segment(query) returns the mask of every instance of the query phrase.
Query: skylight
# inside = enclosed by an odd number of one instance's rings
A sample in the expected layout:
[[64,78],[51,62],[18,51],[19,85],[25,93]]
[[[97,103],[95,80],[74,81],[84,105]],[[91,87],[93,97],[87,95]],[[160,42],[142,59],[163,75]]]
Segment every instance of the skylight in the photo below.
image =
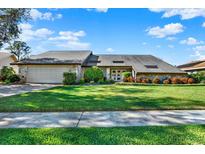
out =
[[124,61],[113,61],[113,63],[124,63]]
[[147,68],[156,69],[159,67],[156,65],[143,65]]

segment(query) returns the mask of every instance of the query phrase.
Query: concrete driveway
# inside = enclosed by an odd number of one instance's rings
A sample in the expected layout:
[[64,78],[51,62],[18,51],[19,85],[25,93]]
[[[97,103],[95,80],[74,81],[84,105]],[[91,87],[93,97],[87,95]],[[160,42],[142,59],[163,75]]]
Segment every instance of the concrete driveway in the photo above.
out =
[[59,85],[49,84],[26,84],[24,85],[0,85],[0,97],[12,96],[13,95],[29,92],[36,90],[48,89]]

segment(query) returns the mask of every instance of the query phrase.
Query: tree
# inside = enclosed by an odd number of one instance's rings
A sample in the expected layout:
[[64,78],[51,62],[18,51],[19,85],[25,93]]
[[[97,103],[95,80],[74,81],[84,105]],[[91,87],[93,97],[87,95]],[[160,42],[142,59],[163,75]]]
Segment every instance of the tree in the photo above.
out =
[[30,47],[28,46],[27,45],[25,42],[19,41],[14,41],[12,44],[11,42],[8,48],[6,49],[11,51],[10,52],[16,56],[18,61],[23,59],[27,57],[29,55],[30,51]]
[[84,77],[86,81],[86,82],[95,81],[93,82],[98,82],[98,81],[103,79],[104,75],[103,76],[103,72],[99,67],[95,66],[92,66],[94,67],[88,68],[86,69],[84,73]]
[[19,35],[21,32],[20,28],[19,30],[18,24],[24,21],[25,21],[30,18],[30,9],[26,9],[8,8],[0,8],[0,50],[4,44],[7,43],[8,43],[13,40],[19,38]]

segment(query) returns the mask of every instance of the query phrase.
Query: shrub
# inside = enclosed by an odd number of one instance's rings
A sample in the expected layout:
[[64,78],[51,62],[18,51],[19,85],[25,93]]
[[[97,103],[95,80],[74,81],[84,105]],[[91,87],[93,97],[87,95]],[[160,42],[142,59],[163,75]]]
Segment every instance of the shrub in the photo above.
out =
[[152,81],[152,83],[156,84],[160,84],[161,81],[159,77],[155,77]]
[[135,82],[137,83],[141,83],[142,81],[143,80],[139,77],[136,77]]
[[188,80],[188,84],[192,84],[196,82],[195,81],[193,78],[189,78]]
[[79,82],[81,84],[85,84],[85,82],[84,78],[81,78]]
[[127,78],[132,76],[132,73],[130,72],[124,72],[122,73],[123,77]]
[[99,79],[97,83],[100,84],[104,84],[105,83],[104,79],[100,79],[100,81]]
[[124,77],[123,78],[123,82],[128,82],[128,78]]
[[1,80],[4,81],[10,77],[8,76],[11,76],[15,74],[15,72],[13,68],[12,67],[4,66],[3,67],[1,70],[1,74],[0,72],[1,76]]
[[134,82],[134,78],[131,76],[127,78],[127,82]]
[[151,83],[151,80],[148,78],[143,78],[141,82],[142,83]]
[[19,76],[15,74],[13,74],[9,76],[6,80],[9,80],[7,82],[11,83],[18,82],[21,80]]
[[204,84],[205,84],[205,80],[203,80],[199,83]]
[[192,73],[188,75],[189,78],[193,78],[195,82],[199,83],[203,80],[205,80],[205,71],[200,71],[202,72]]
[[170,84],[170,80],[168,79],[167,79],[163,81],[163,84]]
[[63,84],[65,85],[69,85],[77,83],[76,82],[76,73],[68,72],[64,72],[63,75],[64,79],[63,80]]
[[90,84],[94,84],[95,82],[94,81],[90,81]]
[[105,83],[110,84],[116,83],[115,82],[115,81],[111,79],[107,80],[105,80]]
[[130,72],[123,72],[122,74],[123,78],[123,82],[133,82],[132,73]]
[[182,77],[184,78],[180,78],[181,83],[186,84],[188,83],[188,79],[190,78],[187,77]]
[[181,83],[180,79],[176,77],[172,77],[171,79],[171,83],[174,84],[180,84]]
[[94,66],[90,68],[87,68],[84,73],[84,77],[86,82],[88,82],[92,81],[96,82],[102,79],[103,79],[104,75],[103,76],[103,71],[99,68],[95,66]]

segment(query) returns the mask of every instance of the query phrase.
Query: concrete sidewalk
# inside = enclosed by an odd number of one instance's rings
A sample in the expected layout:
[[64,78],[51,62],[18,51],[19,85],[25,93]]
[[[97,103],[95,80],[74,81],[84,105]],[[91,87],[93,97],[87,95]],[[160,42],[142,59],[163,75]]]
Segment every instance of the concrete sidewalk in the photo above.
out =
[[102,112],[26,112],[4,113],[0,113],[0,128],[30,128],[63,127],[116,127],[139,126],[170,125],[193,124],[205,124],[205,110],[168,110],[166,111],[124,111]]

